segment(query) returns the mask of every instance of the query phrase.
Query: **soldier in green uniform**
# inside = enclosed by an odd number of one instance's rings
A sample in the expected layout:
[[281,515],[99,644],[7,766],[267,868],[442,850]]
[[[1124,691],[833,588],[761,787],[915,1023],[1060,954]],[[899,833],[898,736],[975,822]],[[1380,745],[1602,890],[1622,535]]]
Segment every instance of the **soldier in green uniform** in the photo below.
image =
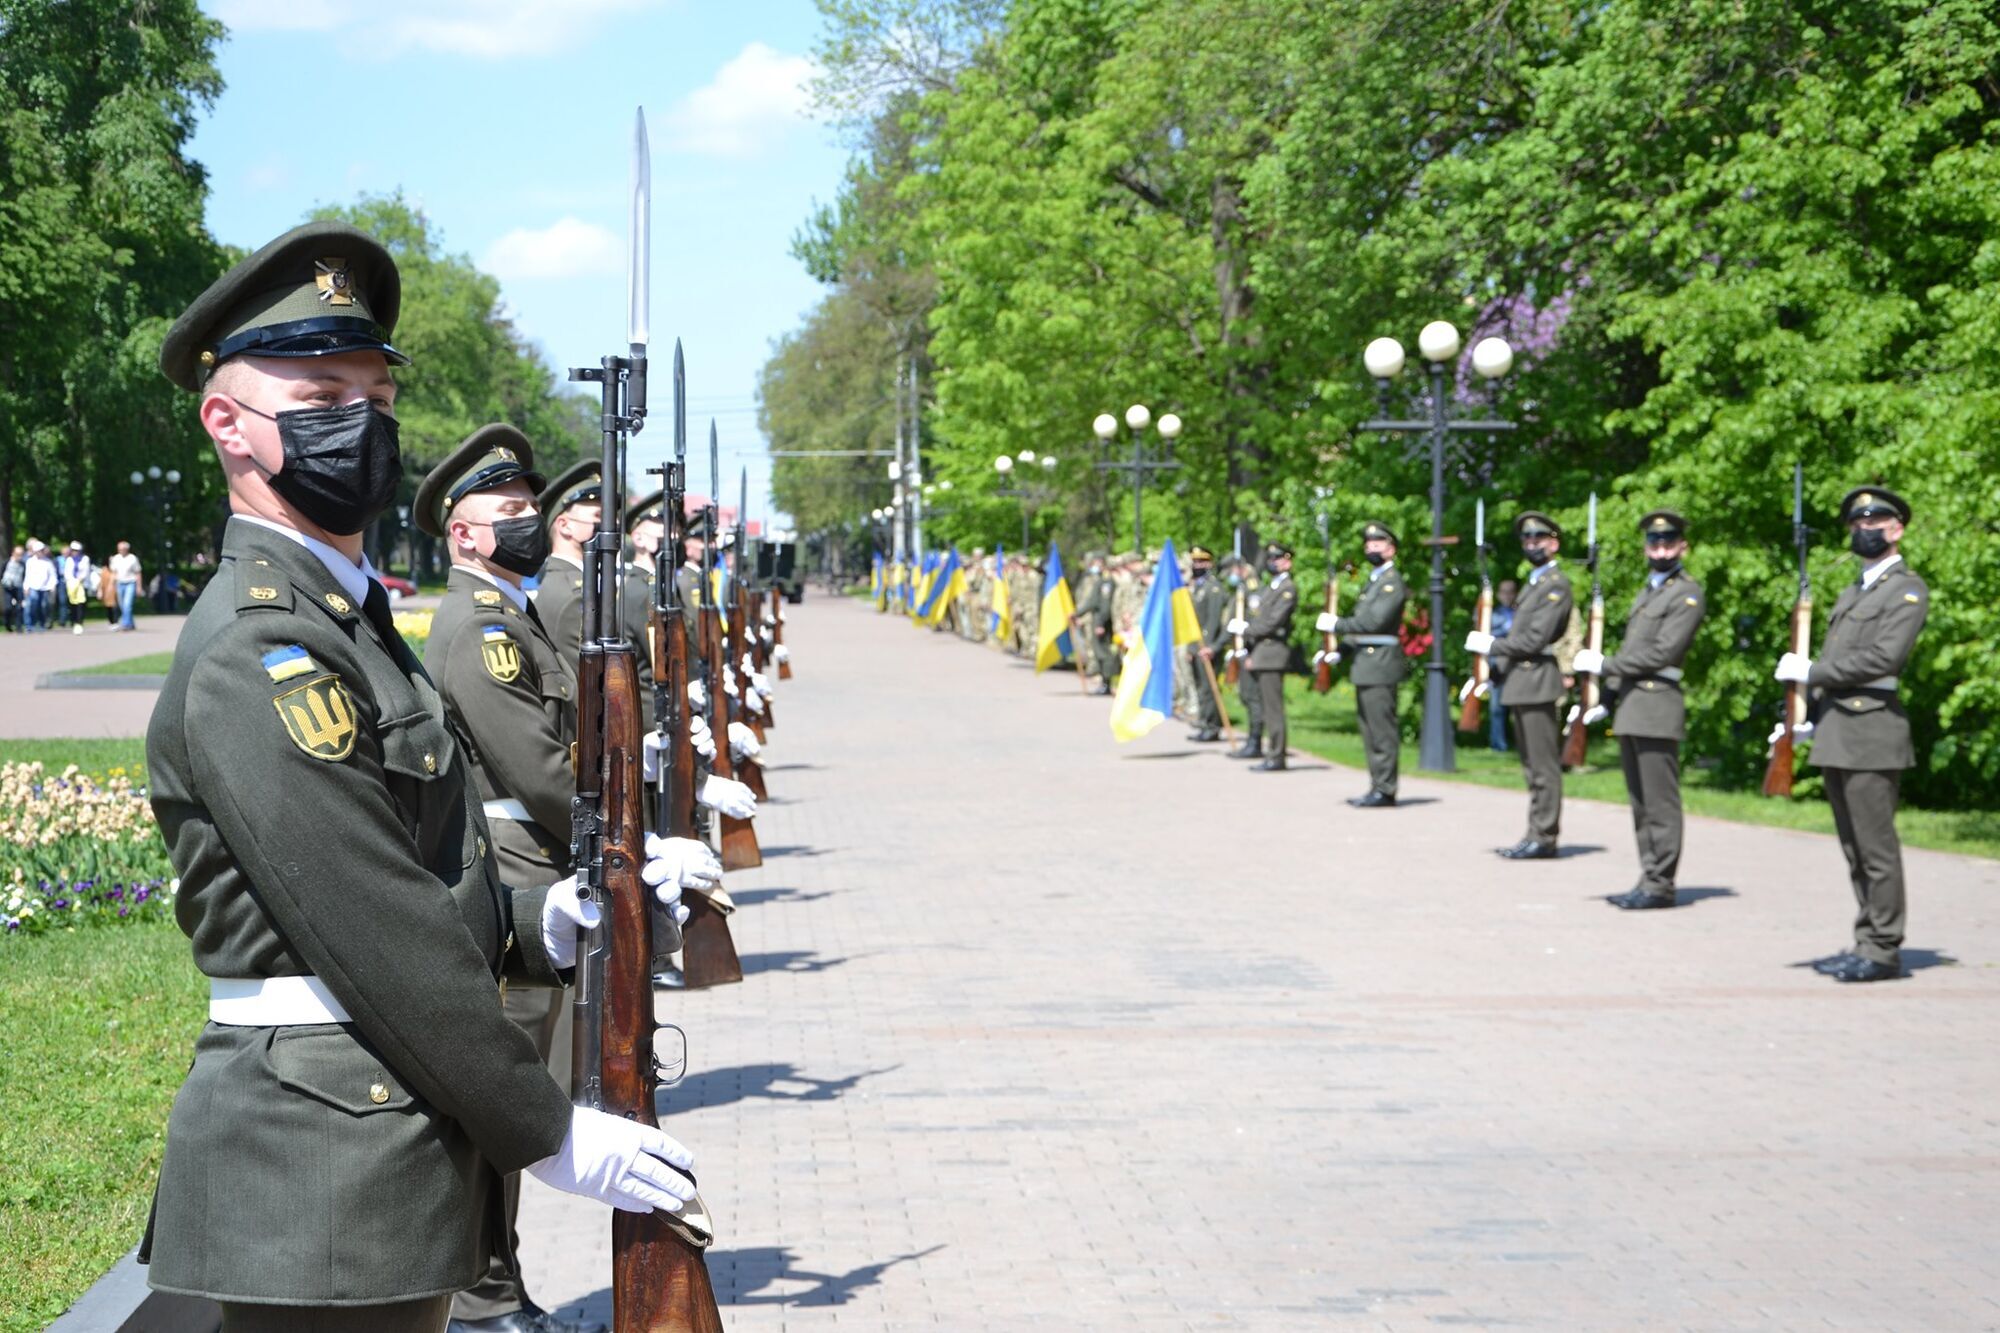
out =
[[1203,546],[1193,545],[1189,553],[1191,575],[1190,596],[1202,637],[1187,648],[1199,726],[1187,740],[1204,743],[1221,739],[1222,711],[1212,680],[1219,684],[1219,653],[1229,640],[1223,629],[1230,616],[1233,589],[1214,573],[1214,554]]
[[[147,733],[152,803],[181,882],[175,913],[210,984],[209,1017],[169,1119],[154,1217],[141,1251],[155,1288],[219,1301],[225,1330],[441,1330],[452,1297],[510,1249],[499,1215],[503,1173],[527,1169],[550,1185],[640,1212],[692,1198],[686,1150],[660,1131],[572,1104],[527,1037],[501,1010],[499,979],[555,984],[572,968],[578,930],[598,918],[568,880],[505,884],[478,803],[467,799],[468,761],[429,677],[393,628],[387,595],[362,553],[362,531],[394,501],[402,473],[390,365],[407,363],[389,341],[401,303],[397,267],[380,243],[343,223],[308,223],[242,260],[195,300],[167,334],[159,362],[168,379],[194,394],[226,479],[231,510],[218,567],[189,617]],[[664,900],[679,904],[672,867],[647,867]]]
[[1083,654],[1086,671],[1098,679],[1093,693],[1109,695],[1118,669],[1118,657],[1111,641],[1112,615],[1115,586],[1105,567],[1105,555],[1101,552],[1087,552],[1075,606],[1076,620],[1082,632],[1083,641],[1079,646]]
[[1252,771],[1269,772],[1286,770],[1288,739],[1284,682],[1291,655],[1290,634],[1297,603],[1297,588],[1290,575],[1293,553],[1290,548],[1274,542],[1266,548],[1265,565],[1271,576],[1249,621],[1231,619],[1225,627],[1231,634],[1241,634],[1249,651],[1247,666],[1259,702],[1258,719],[1262,725],[1266,754]]
[[577,663],[581,651],[583,612],[584,547],[601,522],[602,485],[600,461],[588,459],[572,465],[541,491],[538,500],[551,537],[549,557],[540,574],[534,599],[546,629],[567,662]]
[[1317,623],[1321,631],[1336,634],[1338,647],[1348,649],[1352,656],[1351,674],[1371,784],[1368,792],[1347,802],[1357,808],[1393,807],[1398,795],[1400,731],[1397,708],[1399,683],[1409,674],[1399,635],[1407,594],[1407,583],[1396,568],[1397,538],[1385,524],[1370,521],[1362,529],[1364,557],[1372,567],[1350,615],[1337,617],[1322,611]]
[[648,630],[654,599],[655,558],[665,540],[662,491],[654,491],[629,505],[623,522],[628,541],[625,555],[620,608],[627,638],[637,647],[637,672],[642,709],[642,728],[647,731],[654,729],[656,713],[655,688],[656,678],[652,644]]
[[1521,591],[1512,625],[1503,638],[1471,630],[1464,643],[1468,651],[1486,654],[1502,684],[1530,794],[1527,835],[1498,854],[1510,859],[1551,859],[1558,855],[1562,799],[1561,738],[1558,704],[1566,689],[1556,647],[1569,634],[1574,606],[1573,590],[1557,562],[1561,532],[1553,519],[1537,511],[1523,511],[1513,524],[1531,571]]
[[1639,852],[1641,879],[1632,889],[1607,900],[1624,910],[1671,908],[1676,902],[1676,876],[1682,848],[1683,816],[1680,788],[1680,746],[1685,734],[1685,705],[1682,688],[1683,662],[1705,613],[1704,591],[1682,567],[1687,550],[1685,518],[1671,509],[1657,509],[1639,522],[1651,573],[1628,618],[1625,635],[1617,652],[1608,656],[1581,649],[1574,658],[1575,670],[1600,675],[1608,695],[1617,701],[1612,731],[1617,735]]
[[1899,678],[1926,620],[1928,585],[1905,563],[1898,547],[1912,512],[1902,497],[1877,485],[1852,489],[1842,500],[1839,517],[1850,533],[1850,548],[1862,563],[1858,579],[1841,591],[1831,614],[1824,643],[1816,660],[1786,652],[1775,671],[1777,679],[1808,686],[1813,728],[1811,762],[1822,771],[1858,906],[1852,949],[1815,962],[1815,969],[1843,983],[1868,983],[1902,976],[1900,953],[1906,922],[1905,880],[1895,817],[1902,771],[1915,764],[1909,724],[1898,693]]
[[1233,759],[1254,759],[1262,757],[1263,722],[1261,701],[1247,670],[1248,648],[1241,633],[1231,629],[1229,625],[1241,619],[1247,626],[1246,616],[1255,616],[1263,595],[1250,560],[1233,554],[1225,568],[1231,594],[1230,618],[1224,621],[1223,635],[1227,646],[1224,655],[1225,674],[1230,658],[1238,663],[1239,680],[1236,688],[1246,714],[1246,732],[1244,740],[1236,749],[1226,752]]

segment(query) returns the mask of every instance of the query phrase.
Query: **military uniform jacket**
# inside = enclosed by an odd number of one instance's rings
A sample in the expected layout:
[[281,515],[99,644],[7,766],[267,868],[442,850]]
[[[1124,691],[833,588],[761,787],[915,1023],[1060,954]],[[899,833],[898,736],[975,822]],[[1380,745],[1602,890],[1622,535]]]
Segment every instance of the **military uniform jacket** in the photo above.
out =
[[1660,676],[1661,671],[1678,673],[1706,611],[1702,587],[1678,567],[1656,587],[1649,586],[1640,592],[1629,615],[1623,640],[1617,652],[1606,657],[1603,683],[1618,699],[1612,727],[1619,736],[1680,740],[1685,737],[1685,705],[1681,681]]
[[692,644],[699,631],[700,609],[703,601],[701,572],[698,567],[684,563],[674,574],[681,611]]
[[551,557],[544,565],[533,599],[542,622],[559,653],[574,667],[580,656],[583,626],[583,591],[584,573],[581,567],[564,557]]
[[1290,663],[1290,633],[1297,602],[1297,585],[1289,574],[1280,574],[1262,591],[1244,634],[1245,644],[1249,651],[1248,667],[1253,670],[1285,670]]
[[569,753],[577,728],[575,672],[559,653],[539,618],[539,606],[520,611],[497,586],[467,569],[453,567],[434,619],[424,663],[444,699],[448,720],[465,757],[480,801],[519,801],[530,820],[490,819],[504,874],[511,882],[547,884],[572,872],[569,850],[571,800],[576,786]]
[[[1336,618],[1336,633],[1344,640],[1338,644],[1351,662],[1351,681],[1356,685],[1395,685],[1408,676],[1408,665],[1398,637],[1408,593],[1405,579],[1393,563],[1383,567],[1363,586],[1350,615]],[[1385,643],[1354,642],[1354,636],[1386,637],[1393,641]]]
[[1231,639],[1224,631],[1233,602],[1233,588],[1210,572],[1195,579],[1189,592],[1201,634],[1200,643],[1192,647],[1207,646],[1214,654],[1224,652]]
[[1826,639],[1810,670],[1808,683],[1815,722],[1811,761],[1816,767],[1862,770],[1897,770],[1912,767],[1914,755],[1907,715],[1888,679],[1899,676],[1924,624],[1928,605],[1928,585],[1900,560],[1887,568],[1865,592],[1859,580],[1841,591],[1831,614]]
[[1078,620],[1093,631],[1109,628],[1115,592],[1114,580],[1105,574],[1092,575],[1087,573],[1084,577],[1082,595],[1076,603],[1075,612]]
[[1574,604],[1573,591],[1562,569],[1552,565],[1538,580],[1521,588],[1509,633],[1495,640],[1489,663],[1502,677],[1506,705],[1554,703],[1564,695],[1563,672],[1554,648],[1569,630]]
[[[641,563],[627,563],[625,567],[620,609],[626,638],[635,648],[640,702],[642,731],[652,731],[655,726],[656,709],[654,696],[656,676],[648,627],[654,600],[654,585],[650,567]],[[579,621],[579,653],[581,627]]]
[[555,983],[539,932],[543,887],[512,891],[500,881],[466,764],[429,677],[398,635],[377,629],[313,553],[285,536],[238,518],[227,525],[219,568],[189,616],[148,730],[151,802],[181,882],[175,910],[201,972],[220,979],[316,975],[351,1016],[351,1023],[276,1027],[206,1025],[170,1117],[150,1242],[152,1286],[229,1301],[327,1304],[388,1302],[454,1291],[472,1283],[504,1239],[498,1177],[556,1152],[567,1133],[571,1107],[526,1034],[503,1016],[496,980],[502,974]]

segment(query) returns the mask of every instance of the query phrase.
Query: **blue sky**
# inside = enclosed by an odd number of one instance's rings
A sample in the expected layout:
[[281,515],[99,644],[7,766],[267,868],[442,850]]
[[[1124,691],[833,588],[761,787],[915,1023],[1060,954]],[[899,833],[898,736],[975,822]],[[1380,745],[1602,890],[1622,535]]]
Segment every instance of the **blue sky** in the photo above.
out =
[[[705,443],[708,416],[719,423],[725,498],[734,504],[739,467],[750,467],[750,516],[766,514],[767,456],[754,416],[756,377],[773,339],[792,328],[819,293],[787,248],[813,203],[835,192],[846,155],[830,128],[810,119],[801,85],[819,23],[810,0],[563,0],[202,0],[231,30],[218,56],[227,88],[199,127],[191,152],[210,172],[209,227],[220,240],[253,248],[295,224],[314,206],[399,190],[425,211],[447,246],[500,278],[510,314],[556,368],[591,364],[624,341],[624,245],[628,144],[633,106],[645,106],[653,149],[652,335],[660,365],[680,335],[689,361],[690,437]],[[657,464],[669,441],[665,375],[656,378],[652,422],[633,447],[633,471]],[[705,490],[705,458],[690,479]]]

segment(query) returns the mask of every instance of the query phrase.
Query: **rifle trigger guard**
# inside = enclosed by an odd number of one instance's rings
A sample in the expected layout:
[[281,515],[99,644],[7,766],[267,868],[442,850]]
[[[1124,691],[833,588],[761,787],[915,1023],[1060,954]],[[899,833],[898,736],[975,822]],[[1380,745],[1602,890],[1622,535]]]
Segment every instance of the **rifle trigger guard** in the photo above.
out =
[[664,1086],[675,1086],[685,1078],[688,1068],[688,1045],[685,1031],[675,1024],[663,1023],[656,1026],[654,1034],[656,1043],[661,1032],[673,1032],[679,1039],[681,1051],[678,1061],[671,1064],[662,1061],[656,1048],[653,1053],[653,1075]]

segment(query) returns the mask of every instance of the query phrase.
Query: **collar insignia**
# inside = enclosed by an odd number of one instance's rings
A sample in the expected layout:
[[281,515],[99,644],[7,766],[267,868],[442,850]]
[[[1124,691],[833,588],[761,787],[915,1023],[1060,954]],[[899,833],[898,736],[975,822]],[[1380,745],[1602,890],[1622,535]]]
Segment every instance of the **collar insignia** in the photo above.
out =
[[258,601],[271,601],[277,598],[277,588],[265,586],[251,586],[246,589],[249,596]]
[[499,605],[503,595],[496,590],[476,590],[473,595],[477,604],[490,606]]
[[324,595],[324,600],[329,607],[337,613],[343,615],[352,614],[352,605],[349,600],[339,593],[329,592]]

